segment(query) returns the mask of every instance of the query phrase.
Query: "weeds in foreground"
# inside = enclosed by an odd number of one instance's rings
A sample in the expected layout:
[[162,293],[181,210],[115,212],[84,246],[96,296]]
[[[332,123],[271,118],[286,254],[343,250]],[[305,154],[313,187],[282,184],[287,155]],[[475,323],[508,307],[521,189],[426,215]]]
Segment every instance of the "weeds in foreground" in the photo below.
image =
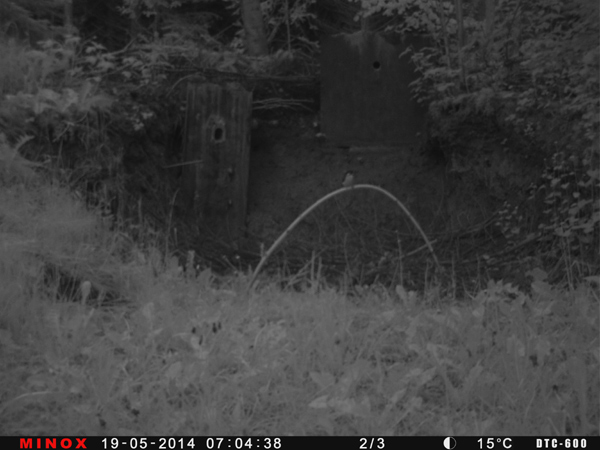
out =
[[[377,285],[359,289],[360,295],[322,287],[323,283],[312,279],[310,292],[283,291],[275,282],[248,293],[246,275],[217,278],[208,270],[182,272],[175,259],[165,258],[151,246],[143,251],[125,245],[97,223],[99,219],[58,188],[11,186],[0,193],[0,336],[3,364],[0,374],[0,434],[221,435],[488,435],[492,434],[597,435],[599,417],[598,295],[594,277],[570,289],[549,285],[541,268],[529,271],[530,294],[502,281],[491,281],[468,299],[443,298],[431,304],[429,292],[406,291],[401,285],[392,292]],[[51,264],[74,277],[75,288],[67,302],[60,282],[50,285],[44,268]],[[86,304],[80,303],[82,281],[92,284]],[[108,284],[121,303],[107,302]],[[96,302],[105,290],[105,302]]]

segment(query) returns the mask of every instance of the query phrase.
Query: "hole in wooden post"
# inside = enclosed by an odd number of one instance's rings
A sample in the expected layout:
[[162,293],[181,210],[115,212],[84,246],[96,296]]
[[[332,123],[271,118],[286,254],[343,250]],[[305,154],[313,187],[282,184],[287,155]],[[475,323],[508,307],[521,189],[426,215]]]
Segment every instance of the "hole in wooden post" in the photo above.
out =
[[213,130],[213,138],[214,142],[219,143],[223,141],[225,133],[224,134],[224,129],[220,127],[215,127]]

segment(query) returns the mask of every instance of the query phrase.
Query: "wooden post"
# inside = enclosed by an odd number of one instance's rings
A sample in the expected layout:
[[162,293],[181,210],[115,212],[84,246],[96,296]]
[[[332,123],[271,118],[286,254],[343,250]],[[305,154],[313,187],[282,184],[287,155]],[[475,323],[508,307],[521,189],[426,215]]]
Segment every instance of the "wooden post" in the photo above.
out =
[[242,236],[246,218],[252,94],[236,84],[224,86],[213,84],[189,84],[187,94],[187,109],[184,140],[184,163],[182,177],[182,194],[188,209],[192,214],[193,220],[197,220],[211,232],[220,238],[234,244]]

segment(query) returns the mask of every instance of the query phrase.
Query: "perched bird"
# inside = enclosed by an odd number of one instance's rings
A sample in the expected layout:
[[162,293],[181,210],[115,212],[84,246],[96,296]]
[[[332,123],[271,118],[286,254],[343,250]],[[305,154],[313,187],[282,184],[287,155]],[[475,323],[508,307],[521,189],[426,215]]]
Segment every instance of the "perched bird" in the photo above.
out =
[[343,188],[344,187],[350,187],[354,186],[355,180],[355,173],[352,171],[347,171],[344,176],[342,183]]

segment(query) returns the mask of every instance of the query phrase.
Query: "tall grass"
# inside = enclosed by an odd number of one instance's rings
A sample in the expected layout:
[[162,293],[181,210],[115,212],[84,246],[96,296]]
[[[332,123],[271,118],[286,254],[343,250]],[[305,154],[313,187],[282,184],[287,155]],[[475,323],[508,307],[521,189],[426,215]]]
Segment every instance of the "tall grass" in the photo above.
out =
[[[208,269],[197,275],[181,271],[175,259],[160,254],[157,248],[124,248],[97,218],[60,187],[38,183],[5,185],[0,194],[0,340],[4,352],[0,376],[0,434],[209,435],[492,435],[497,434],[598,435],[599,344],[598,339],[598,293],[585,283],[570,291],[547,284],[542,270],[530,272],[531,293],[500,281],[491,283],[468,299],[441,298],[433,302],[431,292],[407,292],[399,286],[394,293],[377,286],[362,288],[359,295],[328,288],[324,281],[311,279],[307,293],[280,289],[277,279],[249,293],[245,274],[216,278]],[[86,305],[76,291],[67,302],[59,282],[53,287],[43,273],[48,264],[64,269],[62,276],[91,281],[94,288]],[[124,303],[96,302],[108,278]]]

